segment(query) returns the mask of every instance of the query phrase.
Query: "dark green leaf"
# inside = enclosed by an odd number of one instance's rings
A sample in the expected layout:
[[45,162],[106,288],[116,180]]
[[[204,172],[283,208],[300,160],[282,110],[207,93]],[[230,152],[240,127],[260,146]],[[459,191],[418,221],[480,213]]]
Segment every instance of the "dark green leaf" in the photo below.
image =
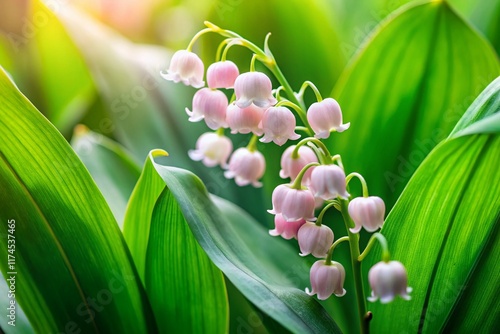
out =
[[[7,259],[7,248],[8,220],[15,220],[16,299],[23,308],[36,332],[57,332],[81,330],[85,332],[109,332],[113,331],[156,332],[156,327],[150,306],[129,252],[110,210],[87,171],[65,140],[19,91],[1,69],[0,74],[0,185],[0,234],[0,256]],[[13,270],[2,260],[0,266],[4,276]]]

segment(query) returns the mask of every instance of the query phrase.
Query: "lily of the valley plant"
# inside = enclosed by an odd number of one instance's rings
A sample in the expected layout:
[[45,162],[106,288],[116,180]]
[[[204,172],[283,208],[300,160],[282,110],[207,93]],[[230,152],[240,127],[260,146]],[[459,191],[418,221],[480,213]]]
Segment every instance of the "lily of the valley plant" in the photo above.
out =
[[[275,187],[272,196],[272,209],[267,211],[274,216],[275,228],[268,233],[272,236],[280,236],[286,239],[296,238],[300,247],[300,256],[311,255],[319,259],[310,268],[311,289],[305,287],[305,292],[322,300],[335,296],[342,297],[347,293],[343,286],[346,278],[354,280],[362,332],[368,332],[371,313],[367,312],[366,301],[388,303],[398,296],[409,300],[411,290],[408,286],[406,269],[401,262],[391,260],[386,239],[382,234],[375,232],[384,224],[385,204],[381,198],[369,195],[368,188],[363,176],[355,172],[346,175],[340,155],[331,153],[322,140],[328,138],[333,133],[340,133],[349,129],[350,123],[344,123],[340,104],[333,98],[324,99],[314,83],[306,80],[298,91],[294,91],[279,68],[268,46],[270,34],[266,37],[263,49],[233,32],[206,22],[207,27],[196,34],[185,50],[177,51],[172,58],[168,71],[161,75],[167,80],[183,83],[200,89],[195,93],[191,109],[185,108],[191,122],[204,121],[213,132],[202,133],[196,144],[196,149],[189,152],[191,159],[200,161],[208,167],[220,166],[227,171],[223,174],[228,178],[233,178],[238,186],[252,185],[259,188],[266,168],[265,158],[258,150],[257,141],[284,145],[291,141],[298,141],[286,149],[282,155],[280,177],[290,181]],[[204,87],[205,68],[202,61],[192,50],[194,43],[205,33],[216,33],[224,38],[219,46],[215,62],[209,66],[206,72],[206,81],[209,87]],[[377,240],[382,248],[382,259],[369,270],[368,279],[372,290],[370,298],[364,294],[361,264]],[[253,53],[249,72],[241,73],[235,63],[227,59],[228,50],[234,45],[243,46]],[[335,238],[333,230],[322,222],[326,212],[331,208],[337,209],[343,217],[349,235]],[[335,256],[334,250],[342,241],[349,244],[353,273],[346,273],[343,265],[333,260]],[[231,141],[225,132],[246,134],[250,136],[247,146],[234,149]],[[361,182],[362,197],[353,198],[348,191],[349,183],[355,178]],[[255,70],[255,61],[260,62],[268,68],[280,85],[273,89],[272,81],[266,74]],[[365,249],[361,251],[359,245],[359,233],[362,228],[373,234]],[[304,93],[308,87],[314,92],[317,101],[307,106],[304,100]]]

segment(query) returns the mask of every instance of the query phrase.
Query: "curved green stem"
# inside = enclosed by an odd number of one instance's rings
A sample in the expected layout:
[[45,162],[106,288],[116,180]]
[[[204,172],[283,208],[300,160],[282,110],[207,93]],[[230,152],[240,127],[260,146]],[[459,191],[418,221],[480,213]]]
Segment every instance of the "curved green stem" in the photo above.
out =
[[355,177],[359,180],[362,186],[363,197],[369,197],[369,194],[367,184],[363,176],[360,174],[356,172],[352,172],[354,173],[350,173],[346,178],[346,185],[348,185],[352,178]]
[[209,28],[204,28],[206,29],[203,29],[193,36],[193,37],[188,45],[186,49],[187,51],[191,51],[194,44],[199,38],[200,37],[204,34],[210,32],[214,31],[213,30]]
[[323,99],[317,87],[310,81],[305,81],[301,87],[298,94],[297,95],[299,99],[302,99],[304,94],[307,87],[310,87],[313,91],[315,95],[318,102],[321,102]]
[[332,207],[338,207],[338,201],[334,200],[334,202],[331,202],[326,205],[321,211],[316,221],[316,225],[321,226],[323,217],[327,210],[331,208]]
[[361,263],[358,259],[360,255],[359,242],[359,234],[350,232],[350,228],[354,227],[354,224],[348,212],[348,208],[349,200],[340,200],[341,212],[345,222],[349,240],[350,247],[351,263],[353,272],[353,276],[355,284],[356,296],[361,333],[365,334],[369,332],[369,320],[370,318],[367,313],[366,304],[366,299],[363,285],[361,267]]
[[257,57],[256,53],[255,55],[254,53],[251,59],[250,68],[250,72],[254,72],[255,70],[255,61]]
[[350,240],[348,236],[345,236],[338,239],[333,243],[328,252],[325,260],[325,264],[330,265],[333,253],[333,251],[337,246],[339,244],[342,242]]
[[382,248],[382,261],[387,262],[391,261],[390,260],[390,253],[389,253],[387,241],[384,236],[380,233],[376,233],[371,236],[371,237],[365,249],[358,257],[358,261],[363,261],[370,251],[375,243],[375,240],[378,240]]
[[[330,162],[330,153],[325,144],[320,140],[316,138],[312,137],[308,137],[303,139],[297,144],[292,153],[292,158],[297,160],[298,156],[298,152],[299,148],[309,142],[313,143],[322,150],[322,156],[326,159],[322,159],[326,162],[326,161]],[[321,157],[318,157],[319,160],[321,160]]]
[[309,168],[320,165],[319,163],[315,162],[311,162],[304,166],[297,176],[294,181],[291,185],[290,187],[293,189],[297,189],[298,190],[302,189],[302,179]]

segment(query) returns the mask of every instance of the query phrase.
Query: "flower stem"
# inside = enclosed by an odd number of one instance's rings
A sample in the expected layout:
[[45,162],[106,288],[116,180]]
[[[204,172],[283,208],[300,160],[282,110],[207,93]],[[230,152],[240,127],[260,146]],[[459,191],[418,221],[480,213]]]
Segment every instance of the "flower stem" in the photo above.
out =
[[368,254],[375,243],[375,240],[378,240],[382,248],[382,261],[387,262],[391,261],[390,260],[390,253],[389,253],[387,241],[384,236],[380,233],[376,233],[371,236],[371,237],[365,249],[358,257],[358,261],[363,261],[364,259]]
[[316,162],[311,162],[304,166],[297,176],[294,181],[291,185],[291,188],[294,189],[298,190],[302,189],[302,180],[305,174],[308,169],[314,166],[319,166],[320,164]]
[[193,36],[193,37],[188,45],[186,49],[187,51],[191,51],[194,44],[198,39],[200,37],[204,34],[210,32],[214,31],[213,30],[209,28],[204,28],[206,29],[203,29]]
[[306,88],[309,87],[312,89],[315,95],[318,102],[321,102],[323,99],[317,87],[310,81],[305,81],[301,87],[298,94],[296,95],[301,99],[302,99]]
[[355,283],[356,297],[359,316],[360,328],[360,332],[363,334],[369,334],[369,320],[370,318],[367,313],[366,306],[366,299],[363,286],[361,267],[361,263],[358,259],[360,255],[359,242],[359,234],[353,233],[348,230],[355,225],[348,213],[348,200],[340,200],[341,212],[345,222],[349,240],[350,248],[351,261],[354,281]]
[[331,264],[332,254],[333,256],[333,251],[337,246],[339,244],[342,242],[350,240],[348,236],[345,236],[338,239],[333,243],[328,252],[324,263],[328,265]]
[[331,208],[332,207],[337,207],[338,203],[337,201],[333,201],[335,202],[331,202],[328,204],[323,208],[318,216],[318,220],[317,218],[316,223],[317,226],[321,226],[323,218],[327,210]]
[[346,184],[348,185],[350,181],[353,177],[357,177],[361,183],[362,187],[363,197],[369,197],[369,194],[367,184],[365,180],[361,174],[354,172],[352,173],[350,173],[346,178]]
[[251,152],[253,152],[257,150],[257,142],[258,136],[254,134],[253,134],[251,138],[249,144],[248,142],[247,149]]

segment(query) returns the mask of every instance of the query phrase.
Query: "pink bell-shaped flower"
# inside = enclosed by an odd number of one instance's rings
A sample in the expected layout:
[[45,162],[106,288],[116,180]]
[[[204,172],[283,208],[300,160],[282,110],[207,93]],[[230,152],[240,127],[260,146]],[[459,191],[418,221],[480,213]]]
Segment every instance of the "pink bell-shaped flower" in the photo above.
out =
[[314,194],[314,196],[327,200],[333,199],[339,196],[340,197],[346,199],[350,196],[349,195],[346,190],[346,177],[343,169],[336,165],[322,165],[314,168],[311,174],[310,183],[310,187]]
[[231,130],[232,134],[240,133],[245,134],[252,132],[257,135],[261,135],[263,130],[259,127],[264,111],[263,109],[254,105],[251,105],[245,108],[241,108],[233,103],[227,107],[226,117],[226,121]]
[[239,70],[235,63],[227,60],[214,63],[209,66],[207,70],[207,81],[209,88],[215,89],[218,88],[233,88],[236,79],[239,75]]
[[205,166],[212,167],[219,165],[223,168],[227,167],[227,160],[232,150],[232,143],[230,139],[223,135],[211,132],[208,132],[201,135],[198,139],[196,145],[196,150],[191,150],[187,153],[191,159],[197,161],[202,161]]
[[267,143],[272,141],[277,145],[281,146],[289,139],[293,141],[301,137],[295,132],[296,120],[292,112],[287,107],[269,107],[264,113],[262,119],[262,128],[264,132],[264,137],[259,140],[262,142]]
[[[293,150],[295,149],[295,145],[294,145],[287,148],[282,155],[280,165],[281,163],[281,169],[279,173],[281,178],[285,178],[290,177],[292,182],[295,179],[304,166],[312,162],[319,162],[313,150],[307,146],[303,146],[299,147],[298,152],[298,156],[295,160],[292,156]],[[302,179],[303,184],[307,185],[314,167],[312,167],[307,170]]]
[[275,188],[272,195],[272,199],[273,209],[267,211],[272,214],[282,214],[283,218],[288,222],[295,221],[302,219],[315,221],[314,212],[315,204],[314,197],[308,189],[292,189],[289,185],[283,184]]
[[193,122],[197,122],[204,119],[207,125],[210,129],[215,130],[221,127],[227,127],[226,118],[226,112],[228,105],[227,97],[220,91],[207,88],[202,88],[196,92],[193,98],[193,109],[191,112],[188,108],[184,109],[189,116],[189,121]]
[[245,108],[251,105],[252,103],[257,106],[265,109],[277,103],[277,100],[272,95],[272,83],[268,76],[260,72],[247,72],[238,76],[234,84],[234,89],[236,97],[236,105],[241,108]]
[[324,258],[327,254],[334,241],[334,234],[332,230],[328,226],[324,225],[319,226],[314,223],[310,222],[306,222],[299,230],[297,236],[298,241],[301,252],[299,255],[304,256],[311,254],[315,257],[320,258]]
[[363,226],[367,232],[373,232],[378,229],[381,228],[384,222],[385,209],[385,205],[381,197],[371,196],[369,197],[357,197],[350,202],[348,208],[348,212],[355,224],[355,228],[350,228],[351,233],[358,233]]
[[310,125],[315,133],[315,138],[328,138],[331,131],[343,132],[349,128],[350,123],[342,124],[342,113],[339,105],[337,101],[331,98],[327,98],[319,102],[313,103],[309,108],[307,112],[307,118]]
[[404,300],[410,300],[411,296],[408,295],[413,289],[407,286],[407,273],[403,264],[397,261],[383,262],[383,261],[374,265],[370,270],[368,275],[370,285],[372,289],[372,293],[368,300],[373,302],[380,298],[381,303],[389,303],[399,294]]
[[305,292],[312,297],[316,293],[319,300],[325,300],[334,294],[338,297],[344,296],[347,291],[343,288],[345,277],[345,269],[340,263],[332,261],[330,264],[326,264],[324,260],[318,260],[312,265],[310,272],[310,277],[312,292],[306,287]]
[[300,227],[307,222],[303,219],[296,221],[287,222],[280,213],[275,216],[275,229],[269,231],[270,236],[282,236],[283,238],[288,240],[293,238],[297,238],[297,233]]
[[238,148],[232,155],[229,162],[228,170],[224,173],[225,177],[229,179],[234,178],[237,185],[240,186],[251,184],[255,187],[261,187],[262,183],[258,181],[263,175],[265,170],[265,160],[263,155],[258,151],[251,151],[246,148]]
[[195,53],[185,50],[180,50],[175,53],[172,58],[167,73],[163,72],[160,73],[163,78],[169,81],[172,81],[176,83],[181,82],[188,86],[192,86],[196,88],[201,88],[204,84],[203,80],[204,70],[204,65],[201,59]]

